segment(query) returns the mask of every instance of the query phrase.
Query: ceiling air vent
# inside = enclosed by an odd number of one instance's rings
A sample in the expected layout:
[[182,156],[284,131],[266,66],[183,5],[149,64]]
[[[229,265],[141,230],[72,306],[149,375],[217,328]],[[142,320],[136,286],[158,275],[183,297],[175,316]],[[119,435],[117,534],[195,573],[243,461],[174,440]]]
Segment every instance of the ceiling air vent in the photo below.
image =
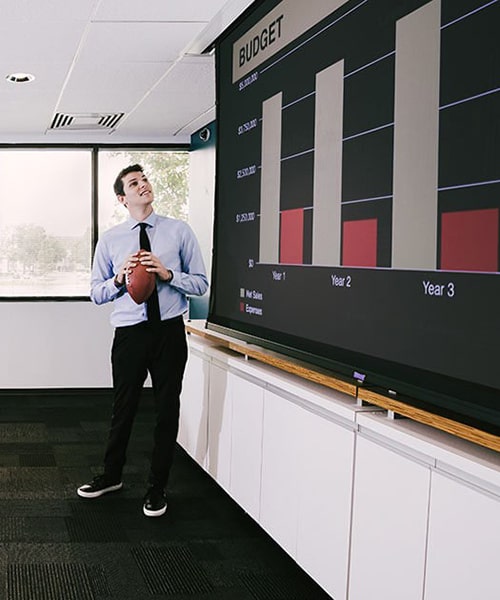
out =
[[50,126],[50,130],[86,131],[107,130],[114,131],[125,113],[110,113],[104,114],[98,113],[76,114],[72,114],[56,113]]

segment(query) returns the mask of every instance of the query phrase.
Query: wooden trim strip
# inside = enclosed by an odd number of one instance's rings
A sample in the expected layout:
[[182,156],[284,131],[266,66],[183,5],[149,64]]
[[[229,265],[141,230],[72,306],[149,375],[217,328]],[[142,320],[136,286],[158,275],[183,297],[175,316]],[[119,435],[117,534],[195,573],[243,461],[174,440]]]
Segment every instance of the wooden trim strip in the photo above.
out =
[[254,345],[241,342],[229,337],[207,329],[192,321],[186,323],[186,331],[200,336],[221,346],[269,365],[307,380],[344,393],[355,398],[357,394],[357,387],[355,384],[343,381],[334,377],[330,374],[326,372],[322,372],[320,369],[273,352]]
[[358,399],[364,402],[375,405],[440,430],[474,443],[484,446],[493,450],[500,451],[500,437],[494,435],[461,423],[429,412],[412,406],[366,389],[360,388],[358,392]]
[[500,437],[478,429],[415,407],[405,403],[341,380],[334,377],[317,367],[300,362],[263,348],[242,342],[228,336],[206,329],[203,321],[187,321],[186,330],[226,348],[307,380],[344,393],[359,400],[385,409],[466,440],[493,450],[500,452]]

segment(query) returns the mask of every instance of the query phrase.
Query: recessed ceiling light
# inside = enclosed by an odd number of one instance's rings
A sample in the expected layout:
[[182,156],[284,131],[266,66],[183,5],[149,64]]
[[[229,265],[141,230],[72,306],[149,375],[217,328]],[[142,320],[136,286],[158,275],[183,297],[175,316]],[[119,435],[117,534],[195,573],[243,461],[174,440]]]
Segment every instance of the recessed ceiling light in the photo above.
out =
[[30,82],[34,80],[35,76],[31,74],[27,73],[17,72],[19,73],[13,73],[6,76],[6,79],[11,82],[16,83],[21,83]]

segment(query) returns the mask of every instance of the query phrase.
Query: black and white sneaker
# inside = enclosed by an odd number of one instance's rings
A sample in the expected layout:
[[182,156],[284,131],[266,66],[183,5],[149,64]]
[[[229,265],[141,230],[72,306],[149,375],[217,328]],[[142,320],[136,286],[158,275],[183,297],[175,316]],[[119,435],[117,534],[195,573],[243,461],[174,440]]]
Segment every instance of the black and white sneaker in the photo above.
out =
[[157,517],[162,516],[166,512],[167,506],[166,498],[163,490],[155,487],[150,487],[144,498],[143,511],[146,516],[151,517]]
[[96,498],[110,492],[116,491],[122,488],[123,484],[122,482],[110,482],[104,474],[97,476],[90,482],[81,486],[77,489],[77,493],[80,497],[87,498]]

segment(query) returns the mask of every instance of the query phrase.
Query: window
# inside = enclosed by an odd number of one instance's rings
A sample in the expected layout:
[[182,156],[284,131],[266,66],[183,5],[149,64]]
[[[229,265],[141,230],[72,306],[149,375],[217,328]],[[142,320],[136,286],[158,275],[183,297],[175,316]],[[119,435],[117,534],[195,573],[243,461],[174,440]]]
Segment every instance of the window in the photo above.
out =
[[0,277],[0,296],[7,297],[71,296],[88,295],[88,288],[91,254],[91,150],[59,150],[35,149],[1,150],[0,152]]
[[188,172],[188,161],[189,157],[187,151],[162,151],[142,150],[130,151],[126,150],[108,151],[100,150],[99,155],[99,232],[103,231],[127,218],[129,213],[117,200],[113,190],[113,185],[116,178],[121,169],[133,164],[140,164],[152,185],[155,197],[154,208],[157,214],[187,220]]
[[[104,149],[103,148],[0,148],[0,291],[0,298],[62,298],[89,297],[92,241],[101,232],[126,218],[129,214],[117,201],[113,191],[114,180],[121,169],[131,164],[140,163],[153,185],[155,196],[155,210],[160,214],[182,219],[187,219],[188,169],[188,151],[161,149]],[[93,183],[95,176],[92,168],[94,152],[98,155],[97,232],[93,231]]]

